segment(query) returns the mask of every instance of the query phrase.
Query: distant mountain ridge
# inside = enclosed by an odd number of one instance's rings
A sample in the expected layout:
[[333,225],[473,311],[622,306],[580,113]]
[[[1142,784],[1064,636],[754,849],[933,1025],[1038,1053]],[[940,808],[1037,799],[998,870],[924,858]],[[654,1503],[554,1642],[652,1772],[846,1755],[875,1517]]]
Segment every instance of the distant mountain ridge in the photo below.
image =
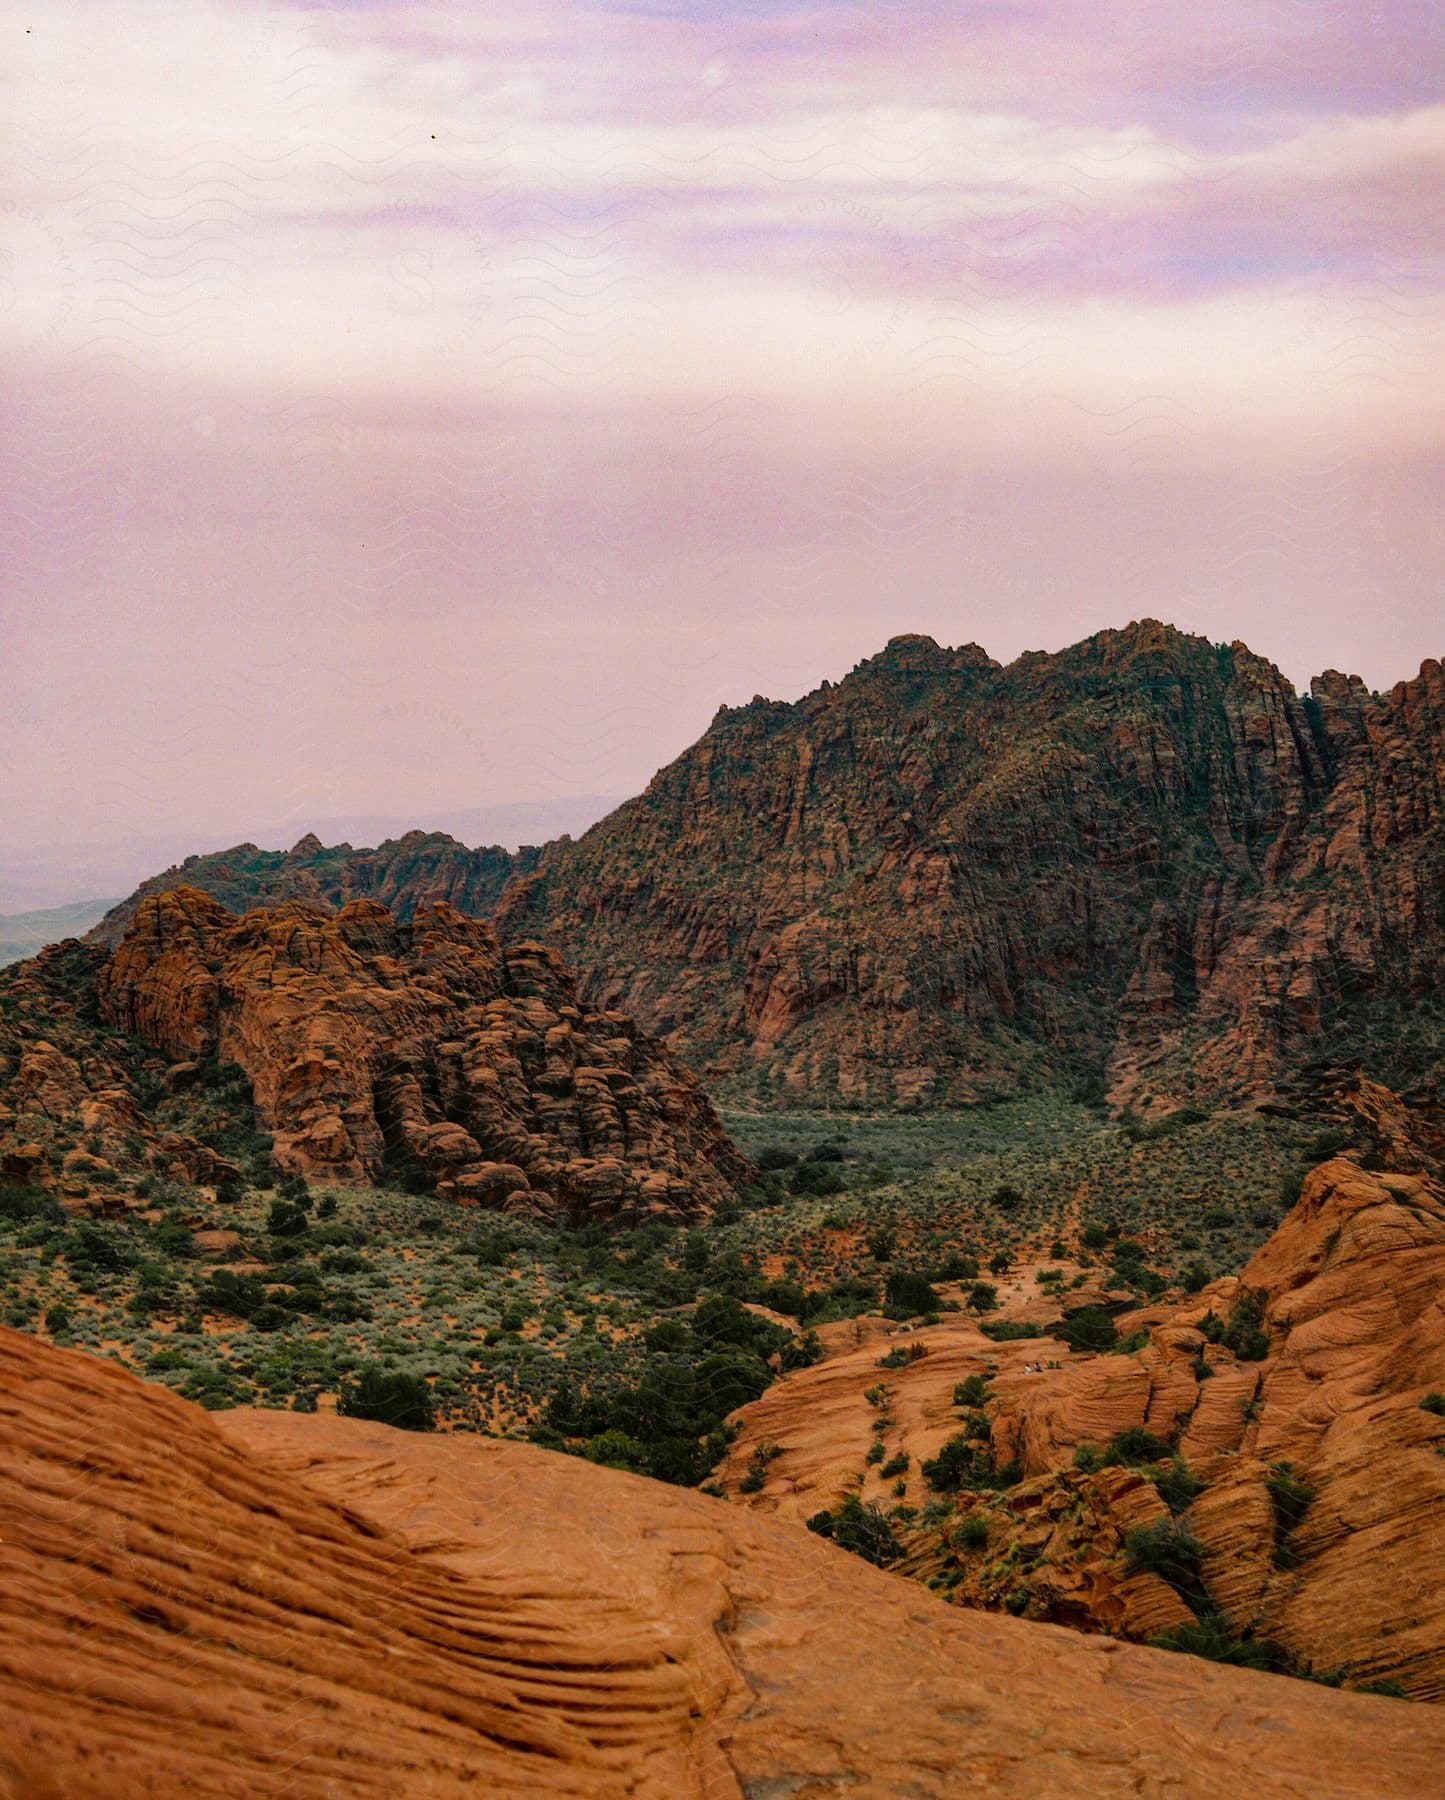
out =
[[[1445,683],[1437,660],[1383,696],[1332,670],[1302,694],[1266,659],[1145,619],[1056,653],[1029,653],[1003,667],[975,645],[953,650],[910,635],[800,700],[722,708],[706,733],[633,798],[582,835],[514,855],[418,833],[364,852],[305,840],[288,853],[237,852],[184,865],[184,879],[235,906],[295,896],[337,904],[367,894],[405,916],[420,897],[495,916],[505,937],[544,936],[578,969],[587,1002],[625,1010],[728,1092],[750,1101],[901,1107],[983,1100],[1061,1082],[1149,1111],[1216,1094],[1264,1096],[1289,1068],[1320,1054],[1356,1059],[1395,1085],[1437,1080],[1445,1034],[1439,971],[1445,948]],[[112,944],[135,908],[127,901],[96,934]]]
[[121,943],[144,899],[187,885],[211,894],[234,912],[296,900],[337,909],[358,898],[378,901],[406,923],[422,901],[443,901],[473,918],[491,915],[509,878],[535,867],[540,851],[527,845],[515,853],[494,845],[473,850],[444,833],[415,831],[372,848],[353,849],[350,844],[327,846],[311,833],[287,851],[267,851],[249,843],[190,859],[149,879],[105,915],[88,936],[113,949]]
[[0,968],[30,956],[47,945],[89,931],[118,901],[113,897],[94,900],[84,900],[61,906],[0,915]]

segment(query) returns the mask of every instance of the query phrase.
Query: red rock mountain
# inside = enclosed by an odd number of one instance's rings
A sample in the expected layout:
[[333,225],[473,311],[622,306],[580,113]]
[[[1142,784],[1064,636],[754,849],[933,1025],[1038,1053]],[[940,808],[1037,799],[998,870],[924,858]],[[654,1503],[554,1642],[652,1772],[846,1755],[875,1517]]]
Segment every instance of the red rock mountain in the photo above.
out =
[[[971,1100],[1051,1082],[1081,1083],[1151,1111],[1193,1095],[1265,1094],[1281,1074],[1316,1056],[1337,1056],[1401,1088],[1438,1069],[1445,1029],[1439,971],[1445,951],[1445,678],[1434,660],[1382,697],[1331,670],[1301,698],[1276,668],[1241,645],[1217,646],[1148,619],[1054,654],[1030,653],[1004,668],[975,646],[952,650],[909,636],[794,704],[762,700],[720,712],[703,738],[587,834],[513,857],[418,833],[370,852],[303,842],[284,857],[250,848],[189,861],[178,874],[236,906],[377,896],[404,918],[426,897],[497,916],[503,935],[552,941],[581,975],[583,997],[664,1036],[692,1067],[746,1098],[902,1106]],[[136,909],[134,897],[97,930],[112,945]]]
[[[706,1216],[750,1168],[727,1138],[692,1074],[622,1015],[585,1006],[555,952],[534,942],[500,945],[492,928],[441,903],[422,903],[405,923],[372,900],[354,900],[336,912],[296,900],[236,917],[207,893],[185,888],[144,898],[115,955],[77,945],[62,946],[0,976],[0,1153],[43,1171],[46,1136],[66,1122],[96,1136],[99,1155],[141,1157],[157,1169],[212,1181],[231,1172],[203,1146],[153,1127],[145,1095],[185,1090],[209,1066],[235,1064],[248,1077],[258,1122],[273,1138],[278,1168],[339,1180],[366,1180],[387,1171],[417,1171],[441,1197],[530,1216],[592,1219]],[[230,1103],[250,1117],[250,1093]],[[72,1152],[95,1176],[95,1156]],[[142,1049],[160,1053],[142,1068]]]
[[494,845],[471,850],[445,833],[413,831],[373,848],[353,849],[349,844],[327,847],[312,833],[302,838],[288,851],[265,851],[250,843],[192,858],[144,882],[130,897],[111,909],[88,937],[115,949],[129,928],[143,899],[187,885],[205,890],[237,913],[295,898],[325,907],[340,907],[355,899],[375,899],[403,921],[410,920],[419,902],[442,900],[472,917],[491,913],[508,878],[534,867],[538,852],[529,846],[513,853]]
[[1382,698],[1335,672],[1317,678],[1304,698],[1264,659],[1147,621],[1001,667],[975,646],[952,651],[909,637],[793,705],[762,701],[719,714],[702,740],[580,840],[547,847],[536,870],[510,882],[499,913],[507,930],[547,935],[585,972],[589,998],[626,1007],[700,1066],[764,1094],[900,1104],[969,1098],[1062,1073],[1104,1076],[1118,1101],[1267,1088],[1279,1071],[1343,1034],[1368,1063],[1377,1008],[1397,1050],[1405,1008],[1428,1008],[1438,1028],[1445,935],[1445,679],[1436,661]]
[[1147,1794],[1372,1800],[1431,1792],[1445,1753],[1445,1719],[1437,1709],[1348,1694],[950,1607],[804,1533],[708,1498],[528,1446],[467,1436],[430,1439],[344,1419],[278,1413],[210,1415],[105,1363],[0,1327],[0,1794],[11,1800],[190,1794],[216,1800],[317,1800],[337,1794],[619,1800],[731,1800],[1045,1795],[1095,1800]]

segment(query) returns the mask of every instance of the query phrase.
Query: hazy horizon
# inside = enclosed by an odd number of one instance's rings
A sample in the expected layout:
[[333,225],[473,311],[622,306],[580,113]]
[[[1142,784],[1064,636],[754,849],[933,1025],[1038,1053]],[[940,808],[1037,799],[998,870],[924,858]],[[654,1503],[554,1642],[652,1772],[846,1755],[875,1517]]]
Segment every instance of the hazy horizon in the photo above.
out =
[[1385,689],[1445,650],[1441,629],[1440,178],[1445,162],[1439,29],[1416,7],[1084,7],[1066,0],[978,8],[606,3],[493,8],[281,0],[80,0],[52,18],[1,0],[7,140],[0,288],[5,599],[0,614],[0,846],[215,836],[217,820],[428,814],[636,793],[727,704],[800,695],[908,632],[982,645],[1001,662],[1149,614],[1215,640],[1243,639],[1300,685],[1332,665]]

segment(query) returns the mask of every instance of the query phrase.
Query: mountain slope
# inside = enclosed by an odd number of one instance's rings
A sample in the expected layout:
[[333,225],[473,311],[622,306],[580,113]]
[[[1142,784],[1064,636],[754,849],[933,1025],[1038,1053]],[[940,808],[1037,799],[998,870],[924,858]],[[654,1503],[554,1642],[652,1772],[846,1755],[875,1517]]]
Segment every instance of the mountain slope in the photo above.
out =
[[437,1441],[330,1417],[236,1413],[213,1417],[110,1366],[0,1328],[0,1794],[34,1800],[163,1791],[208,1797],[355,1794],[647,1797],[1028,1795],[1251,1794],[1274,1800],[1307,1792],[1324,1800],[1429,1792],[1445,1748],[1445,1722],[1436,1709],[1348,1695],[950,1608],[806,1535],[711,1500],[523,1445],[460,1436]]
[[526,845],[515,854],[495,845],[473,850],[444,833],[413,831],[373,848],[353,849],[349,843],[326,847],[314,834],[303,837],[288,851],[266,851],[249,843],[187,859],[144,882],[135,892],[111,908],[88,936],[112,949],[120,944],[143,899],[185,886],[204,890],[236,913],[293,899],[337,908],[355,899],[373,899],[406,922],[421,901],[442,901],[471,916],[484,917],[491,913],[509,877],[534,867],[538,851]]
[[971,1099],[1060,1078],[1109,1083],[1115,1099],[1149,1106],[1193,1092],[1256,1092],[1341,1031],[1358,1050],[1381,1009],[1417,1004],[1428,1013],[1427,1048],[1439,1037],[1439,960],[1445,945],[1445,685],[1438,662],[1382,699],[1331,672],[1302,700],[1265,660],[1145,621],[1054,655],[1028,654],[1004,669],[975,647],[945,651],[926,638],[899,638],[844,680],[791,705],[762,701],[719,714],[704,738],[582,839],[546,846],[535,869],[510,880],[498,914],[506,930],[552,937],[583,972],[590,999],[627,1008],[701,1068],[747,1095],[893,1105]]

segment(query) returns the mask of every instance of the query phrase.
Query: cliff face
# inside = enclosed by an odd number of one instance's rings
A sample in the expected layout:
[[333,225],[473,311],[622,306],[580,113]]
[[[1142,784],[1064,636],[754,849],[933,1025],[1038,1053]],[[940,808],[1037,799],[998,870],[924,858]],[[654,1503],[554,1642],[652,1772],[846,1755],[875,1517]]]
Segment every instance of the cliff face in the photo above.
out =
[[[372,900],[354,900],[335,912],[293,900],[237,918],[207,893],[185,888],[144,898],[115,956],[72,943],[7,974],[0,1044],[0,1099],[14,1150],[67,1119],[98,1136],[100,1152],[140,1141],[157,1169],[215,1180],[236,1173],[221,1160],[190,1172],[182,1147],[151,1131],[139,1101],[137,1051],[160,1052],[152,1087],[182,1092],[204,1066],[235,1064],[249,1080],[258,1122],[274,1138],[273,1161],[281,1169],[345,1181],[416,1170],[440,1197],[545,1218],[704,1217],[749,1170],[689,1073],[620,1014],[582,1005],[556,953],[536,943],[501,945],[490,927],[441,903],[423,903],[405,924]],[[231,1097],[230,1109],[250,1111],[250,1095]]]
[[761,1094],[903,1105],[973,1098],[1052,1075],[1105,1077],[1116,1101],[1155,1106],[1193,1090],[1261,1091],[1364,1004],[1439,1006],[1438,962],[1445,943],[1445,683],[1437,662],[1378,700],[1336,673],[1319,678],[1303,701],[1267,661],[1146,621],[1053,655],[1031,654],[1003,669],[975,647],[945,651],[926,638],[899,638],[843,681],[790,706],[763,701],[720,714],[704,738],[583,839],[546,846],[536,869],[511,880],[498,912],[505,929],[550,936],[583,972],[589,999],[626,1008],[699,1067]]
[[374,848],[353,849],[350,845],[325,846],[313,834],[303,838],[288,851],[264,851],[251,844],[192,858],[152,878],[112,909],[89,934],[91,940],[115,949],[124,937],[144,899],[187,885],[205,891],[237,913],[295,898],[323,907],[340,907],[355,899],[373,899],[406,922],[422,902],[443,901],[465,914],[484,917],[492,911],[507,879],[534,866],[538,850],[527,846],[514,853],[496,846],[471,849],[446,834],[414,831]]
[[807,1535],[707,1498],[524,1445],[465,1436],[432,1439],[327,1416],[236,1412],[212,1416],[99,1360],[59,1350],[0,1326],[0,1794],[34,1800],[160,1792],[309,1800],[333,1794],[731,1800],[751,1796],[1133,1795],[1412,1796],[1431,1791],[1445,1748],[1438,1710],[1361,1697],[951,1608]]
[[[745,1411],[720,1479],[735,1491],[759,1442],[781,1447],[751,1505],[797,1520],[838,1502],[856,1480],[876,1417],[865,1391],[886,1378],[895,1430],[887,1451],[911,1457],[910,1502],[928,1497],[916,1470],[966,1423],[953,1386],[989,1369],[986,1440],[999,1467],[1015,1461],[1022,1477],[1002,1492],[963,1491],[942,1527],[900,1528],[903,1572],[944,1582],[957,1601],[1139,1639],[1192,1624],[1201,1610],[1242,1642],[1279,1645],[1297,1667],[1336,1672],[1350,1683],[1398,1682],[1416,1699],[1445,1700],[1445,1420],[1420,1401],[1445,1389],[1445,1185],[1410,1116],[1387,1094],[1366,1084],[1348,1098],[1377,1129],[1372,1168],[1344,1156],[1316,1166],[1291,1212],[1238,1277],[1218,1281],[1193,1298],[1121,1316],[1118,1330],[1147,1338],[1132,1354],[1074,1355],[1045,1337],[995,1345],[961,1322],[909,1334],[920,1358],[880,1377],[878,1341],[787,1378]],[[1182,1520],[1200,1548],[1196,1585],[1128,1566],[1127,1533],[1171,1517],[1158,1477],[1166,1466],[1081,1468],[1075,1453],[1142,1429],[1160,1441],[1154,1456],[1181,1455],[1198,1487]],[[1263,1336],[1251,1347],[1226,1328],[1246,1308]],[[1280,1513],[1282,1469],[1301,1504]],[[960,1530],[969,1515],[987,1526],[986,1546]],[[869,1470],[863,1497],[894,1504]]]

